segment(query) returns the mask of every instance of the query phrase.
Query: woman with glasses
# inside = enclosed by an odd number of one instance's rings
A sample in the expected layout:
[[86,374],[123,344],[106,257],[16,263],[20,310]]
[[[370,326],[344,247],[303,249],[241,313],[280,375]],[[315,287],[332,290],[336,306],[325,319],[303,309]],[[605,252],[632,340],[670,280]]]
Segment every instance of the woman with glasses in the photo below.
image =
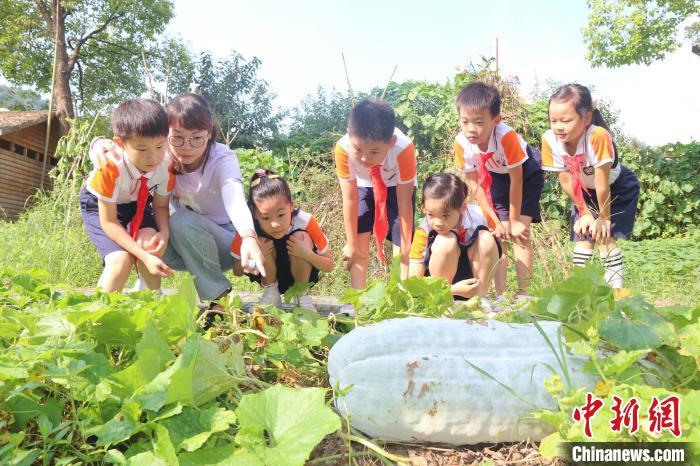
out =
[[[183,94],[174,98],[166,108],[169,122],[168,153],[173,163],[172,168],[175,174],[175,186],[171,196],[171,207],[175,210],[169,218],[170,238],[163,259],[172,269],[189,271],[194,277],[196,289],[201,300],[212,302],[212,309],[218,308],[216,301],[226,296],[231,291],[231,285],[224,272],[232,268],[232,260],[229,249],[236,234],[242,237],[241,262],[246,272],[265,275],[264,260],[255,232],[252,216],[246,202],[237,156],[228,146],[216,142],[216,132],[208,102],[198,94]],[[94,144],[89,157],[94,161],[106,153],[108,157],[120,157],[105,141],[101,144]]]

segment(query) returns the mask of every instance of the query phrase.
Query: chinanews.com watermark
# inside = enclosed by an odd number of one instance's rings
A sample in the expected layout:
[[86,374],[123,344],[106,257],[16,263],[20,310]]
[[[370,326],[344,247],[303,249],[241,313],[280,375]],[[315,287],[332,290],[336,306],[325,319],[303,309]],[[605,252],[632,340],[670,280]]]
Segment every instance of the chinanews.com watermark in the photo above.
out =
[[632,443],[628,442],[569,442],[563,444],[569,463],[575,465],[627,465],[634,466],[638,465],[657,464],[667,466],[689,466],[694,464],[691,451],[691,442],[673,442],[669,443],[649,442]]
[[604,407],[605,401],[587,392],[585,405],[573,408],[572,417],[574,421],[581,424],[584,436],[590,440],[583,442],[567,442],[562,444],[569,463],[575,465],[638,465],[655,464],[671,466],[694,465],[693,450],[691,442],[681,442],[682,433],[680,419],[681,404],[679,397],[674,395],[661,399],[653,396],[646,411],[639,400],[633,397],[626,401],[617,396],[612,397],[613,405],[609,408],[613,416],[609,423],[609,431],[613,432],[635,434],[641,429],[640,414],[644,413],[648,432],[654,434],[661,434],[665,431],[672,435],[675,441],[669,442],[596,442],[593,438],[591,421]]

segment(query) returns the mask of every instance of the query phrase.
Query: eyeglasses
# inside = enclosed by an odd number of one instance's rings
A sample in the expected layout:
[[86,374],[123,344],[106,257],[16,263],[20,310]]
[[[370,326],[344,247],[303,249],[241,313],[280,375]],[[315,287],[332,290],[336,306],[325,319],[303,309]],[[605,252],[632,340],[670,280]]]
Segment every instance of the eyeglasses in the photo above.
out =
[[186,141],[188,142],[191,147],[196,148],[202,147],[207,141],[207,137],[201,136],[195,136],[187,138],[180,136],[168,136],[168,142],[174,147],[180,147],[184,146]]

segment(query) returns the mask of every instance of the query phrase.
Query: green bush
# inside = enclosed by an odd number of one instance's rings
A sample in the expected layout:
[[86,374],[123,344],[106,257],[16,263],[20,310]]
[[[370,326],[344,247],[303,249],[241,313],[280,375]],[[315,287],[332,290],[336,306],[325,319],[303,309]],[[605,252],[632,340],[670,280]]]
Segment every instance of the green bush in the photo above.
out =
[[637,218],[634,231],[635,238],[642,239],[671,237],[693,230],[700,220],[700,142],[692,142],[688,144],[675,143],[656,148],[632,149],[628,147],[620,147],[621,161],[635,173],[640,183],[640,197]]

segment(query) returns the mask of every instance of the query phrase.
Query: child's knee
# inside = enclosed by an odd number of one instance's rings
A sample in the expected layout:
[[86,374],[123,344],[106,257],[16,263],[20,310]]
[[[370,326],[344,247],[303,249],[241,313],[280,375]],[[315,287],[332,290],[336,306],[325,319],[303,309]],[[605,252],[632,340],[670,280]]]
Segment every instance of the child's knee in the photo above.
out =
[[144,228],[139,230],[135,239],[135,241],[143,250],[147,244],[153,237],[157,232],[155,229],[148,227],[150,228]]
[[292,237],[303,241],[310,246],[314,246],[313,245],[312,241],[308,233],[304,231],[297,231],[289,235]]
[[243,276],[244,272],[240,259],[236,259],[234,258],[232,266],[232,271],[235,276]]
[[477,244],[479,252],[483,256],[492,256],[497,259],[498,257],[498,244],[496,239],[493,234],[488,231],[483,230],[478,233],[477,239]]
[[459,246],[458,241],[455,235],[450,233],[445,235],[437,235],[434,240],[432,245],[431,252],[433,254],[437,253],[446,255],[451,254],[459,250]]
[[133,257],[127,251],[117,251],[109,254],[105,257],[105,269],[110,273],[115,275],[128,274],[133,264]]

